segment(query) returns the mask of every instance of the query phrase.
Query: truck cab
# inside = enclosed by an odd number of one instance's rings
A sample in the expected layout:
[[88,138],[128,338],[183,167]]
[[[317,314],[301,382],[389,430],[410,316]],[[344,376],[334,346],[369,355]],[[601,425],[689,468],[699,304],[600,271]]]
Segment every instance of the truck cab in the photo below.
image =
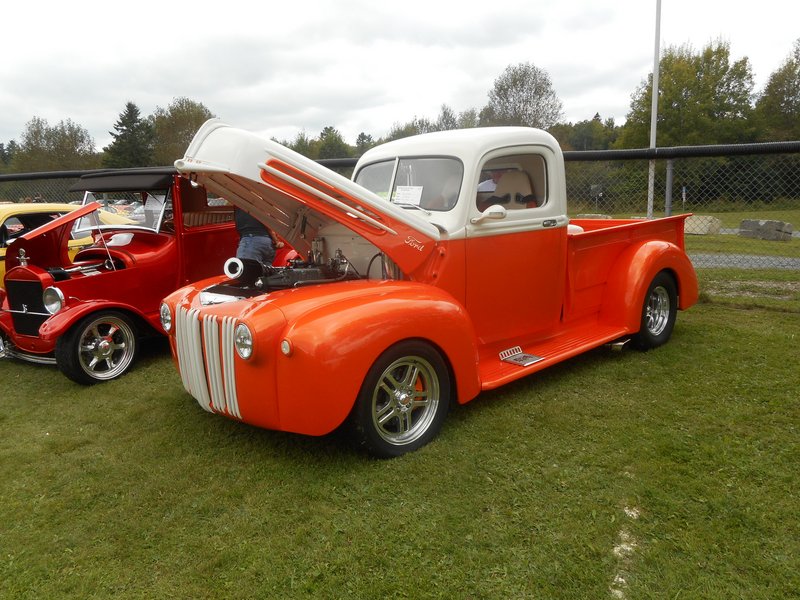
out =
[[[563,160],[552,137],[541,131],[524,128],[493,128],[456,131],[441,135],[412,137],[387,144],[365,154],[356,167],[354,180],[405,209],[418,211],[440,231],[451,257],[445,269],[439,269],[436,284],[446,289],[470,312],[477,335],[483,344],[492,344],[511,337],[544,332],[556,326],[560,316],[567,258],[566,243],[568,228]],[[380,181],[379,172],[396,174]],[[541,294],[543,286],[551,292]]]

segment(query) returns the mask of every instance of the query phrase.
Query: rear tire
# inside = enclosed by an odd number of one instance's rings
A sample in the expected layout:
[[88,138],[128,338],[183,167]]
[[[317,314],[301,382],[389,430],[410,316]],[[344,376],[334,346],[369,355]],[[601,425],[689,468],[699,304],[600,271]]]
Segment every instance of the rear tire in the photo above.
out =
[[113,311],[102,311],[88,316],[79,322],[57,340],[55,352],[56,361],[59,368],[69,379],[84,385],[88,385],[117,378],[126,373],[134,362],[138,348],[136,326],[130,318],[121,312]]
[[676,319],[677,311],[677,291],[674,278],[669,273],[662,271],[657,274],[651,282],[645,295],[641,313],[640,330],[633,338],[634,345],[641,350],[648,350],[665,344],[671,336]]
[[450,380],[447,366],[438,352],[426,343],[415,341],[405,341],[392,346],[379,357],[368,372],[351,415],[351,428],[358,444],[377,457],[386,458],[395,457],[422,447],[434,439],[439,432],[449,409],[450,395]]

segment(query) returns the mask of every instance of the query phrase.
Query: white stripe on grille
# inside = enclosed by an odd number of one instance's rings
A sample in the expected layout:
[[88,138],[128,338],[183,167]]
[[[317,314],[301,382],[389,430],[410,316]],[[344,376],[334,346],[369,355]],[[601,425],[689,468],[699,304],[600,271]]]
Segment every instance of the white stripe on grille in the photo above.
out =
[[234,317],[224,317],[222,322],[223,342],[223,350],[222,354],[223,364],[224,381],[226,394],[226,403],[229,413],[241,419],[238,403],[238,399],[235,380],[235,360],[234,342],[236,321]]
[[214,315],[202,315],[199,310],[179,307],[176,312],[176,340],[179,368],[184,387],[204,409],[210,412],[226,413],[241,419],[235,385],[234,330],[236,321],[234,317],[218,317]]

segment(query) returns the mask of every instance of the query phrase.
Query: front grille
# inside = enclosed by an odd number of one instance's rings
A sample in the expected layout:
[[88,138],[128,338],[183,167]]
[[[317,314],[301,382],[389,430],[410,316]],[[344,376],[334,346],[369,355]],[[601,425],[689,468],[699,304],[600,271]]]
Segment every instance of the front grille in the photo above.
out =
[[40,327],[49,316],[44,306],[42,298],[42,287],[40,281],[28,281],[6,280],[6,288],[10,309],[12,313],[12,321],[16,332],[22,335],[37,336]]
[[241,419],[236,392],[234,363],[234,332],[236,321],[234,317],[218,317],[214,315],[204,315],[198,310],[179,307],[176,312],[175,329],[178,363],[183,384],[188,393],[193,396],[201,407],[210,412],[221,413]]

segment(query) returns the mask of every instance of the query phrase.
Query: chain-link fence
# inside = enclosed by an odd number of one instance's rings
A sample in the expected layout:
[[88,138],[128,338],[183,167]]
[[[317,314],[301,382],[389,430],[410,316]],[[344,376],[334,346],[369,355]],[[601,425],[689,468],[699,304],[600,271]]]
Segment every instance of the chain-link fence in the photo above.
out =
[[[687,221],[686,234],[687,250],[697,268],[800,270],[800,142],[770,144],[565,153],[568,202],[571,217],[645,218],[690,212],[695,215]],[[79,202],[83,193],[66,191],[84,171],[0,176],[0,201]],[[321,161],[334,168],[352,168],[355,159]],[[655,164],[652,196],[648,193],[650,158]]]
[[90,171],[68,171],[70,172],[24,174],[18,175],[0,175],[0,202],[52,202],[59,203],[80,202],[83,197],[83,192],[69,192],[68,189],[82,174]]
[[[696,268],[759,269],[785,269],[800,270],[800,142],[787,143],[675,148],[634,151],[565,152],[567,189],[571,217],[590,215],[599,218],[643,218],[692,213],[686,224],[686,247]],[[649,194],[650,157],[654,157],[653,194]]]

